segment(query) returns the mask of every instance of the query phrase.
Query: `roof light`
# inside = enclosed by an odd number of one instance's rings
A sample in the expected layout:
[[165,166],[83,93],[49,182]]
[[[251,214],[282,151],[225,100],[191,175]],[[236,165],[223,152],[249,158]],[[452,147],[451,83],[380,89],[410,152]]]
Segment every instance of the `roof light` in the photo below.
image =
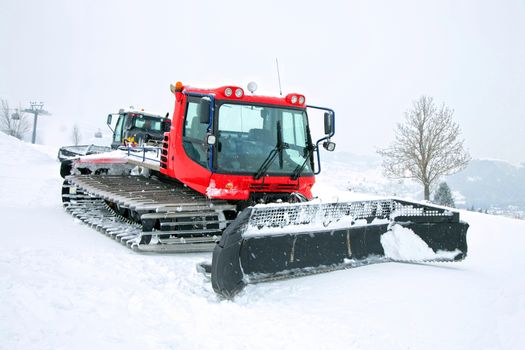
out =
[[182,82],[178,81],[175,85],[170,84],[170,89],[172,93],[181,92],[182,92],[183,88],[183,86]]
[[243,97],[244,92],[243,91],[241,88],[237,88],[235,91],[235,95],[238,99],[239,98]]
[[304,106],[305,104],[305,99],[304,95],[293,93],[289,93],[291,94],[286,95],[285,99],[287,103],[293,104],[295,105]]
[[253,94],[257,89],[258,87],[256,83],[252,81],[248,83],[247,87],[250,92],[251,93]]
[[229,97],[231,96],[233,91],[232,90],[232,89],[228,87],[228,89],[227,87],[224,91],[225,96]]

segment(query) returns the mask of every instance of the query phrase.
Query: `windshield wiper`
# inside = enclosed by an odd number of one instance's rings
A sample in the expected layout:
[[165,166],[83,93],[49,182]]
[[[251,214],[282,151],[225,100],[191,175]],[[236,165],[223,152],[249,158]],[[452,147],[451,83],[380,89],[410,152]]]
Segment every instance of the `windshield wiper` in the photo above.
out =
[[311,155],[315,149],[314,145],[309,145],[311,146],[305,147],[306,153],[304,162],[300,165],[297,166],[291,176],[292,180],[297,180],[302,172],[305,168],[307,163],[310,159]]
[[277,143],[275,147],[271,150],[267,157],[261,165],[258,170],[254,176],[254,179],[257,180],[264,176],[273,162],[277,155],[279,155],[280,165],[281,169],[283,166],[283,150],[288,148],[288,144],[284,143],[282,139],[282,130],[281,126],[280,121],[277,121]]

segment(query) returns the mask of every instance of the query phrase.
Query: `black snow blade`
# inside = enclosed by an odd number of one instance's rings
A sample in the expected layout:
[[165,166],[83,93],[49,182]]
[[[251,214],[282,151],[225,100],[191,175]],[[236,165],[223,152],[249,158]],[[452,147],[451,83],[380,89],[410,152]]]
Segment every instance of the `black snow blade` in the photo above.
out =
[[464,259],[467,253],[466,235],[468,224],[459,220],[459,213],[433,206],[394,199],[322,204],[309,203],[272,205],[246,208],[231,225],[227,227],[213,253],[211,272],[212,286],[216,293],[230,299],[240,291],[246,284],[305,275],[388,261],[456,261]]

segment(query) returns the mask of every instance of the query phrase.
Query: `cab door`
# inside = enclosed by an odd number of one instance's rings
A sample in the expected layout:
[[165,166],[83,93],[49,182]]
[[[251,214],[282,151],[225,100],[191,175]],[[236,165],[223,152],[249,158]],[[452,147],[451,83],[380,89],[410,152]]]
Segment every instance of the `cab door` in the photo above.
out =
[[112,149],[116,149],[120,146],[122,145],[123,131],[124,122],[126,118],[126,114],[120,114],[115,127],[111,147]]

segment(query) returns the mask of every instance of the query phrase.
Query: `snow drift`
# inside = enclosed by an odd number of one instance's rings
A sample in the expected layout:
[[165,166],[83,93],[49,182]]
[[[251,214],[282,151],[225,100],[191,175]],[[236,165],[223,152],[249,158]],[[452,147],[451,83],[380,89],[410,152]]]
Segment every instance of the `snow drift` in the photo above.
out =
[[[2,223],[0,253],[0,349],[91,349],[95,348],[128,349],[209,349],[216,348],[241,349],[437,349],[521,349],[525,341],[521,326],[525,321],[525,282],[521,274],[524,268],[525,222],[463,211],[461,217],[471,225],[468,237],[469,255],[464,262],[421,264],[387,263],[290,280],[248,286],[233,302],[217,298],[208,280],[194,269],[197,263],[211,258],[209,254],[163,255],[137,254],[72,219],[62,208],[60,200],[61,179],[55,149],[25,144],[0,133],[1,164],[0,169],[0,210]],[[323,191],[331,196],[350,197],[354,195],[332,189]],[[316,185],[324,189],[330,189],[329,182]],[[324,171],[329,173],[331,164],[325,164]],[[332,176],[345,177],[344,170]]]

